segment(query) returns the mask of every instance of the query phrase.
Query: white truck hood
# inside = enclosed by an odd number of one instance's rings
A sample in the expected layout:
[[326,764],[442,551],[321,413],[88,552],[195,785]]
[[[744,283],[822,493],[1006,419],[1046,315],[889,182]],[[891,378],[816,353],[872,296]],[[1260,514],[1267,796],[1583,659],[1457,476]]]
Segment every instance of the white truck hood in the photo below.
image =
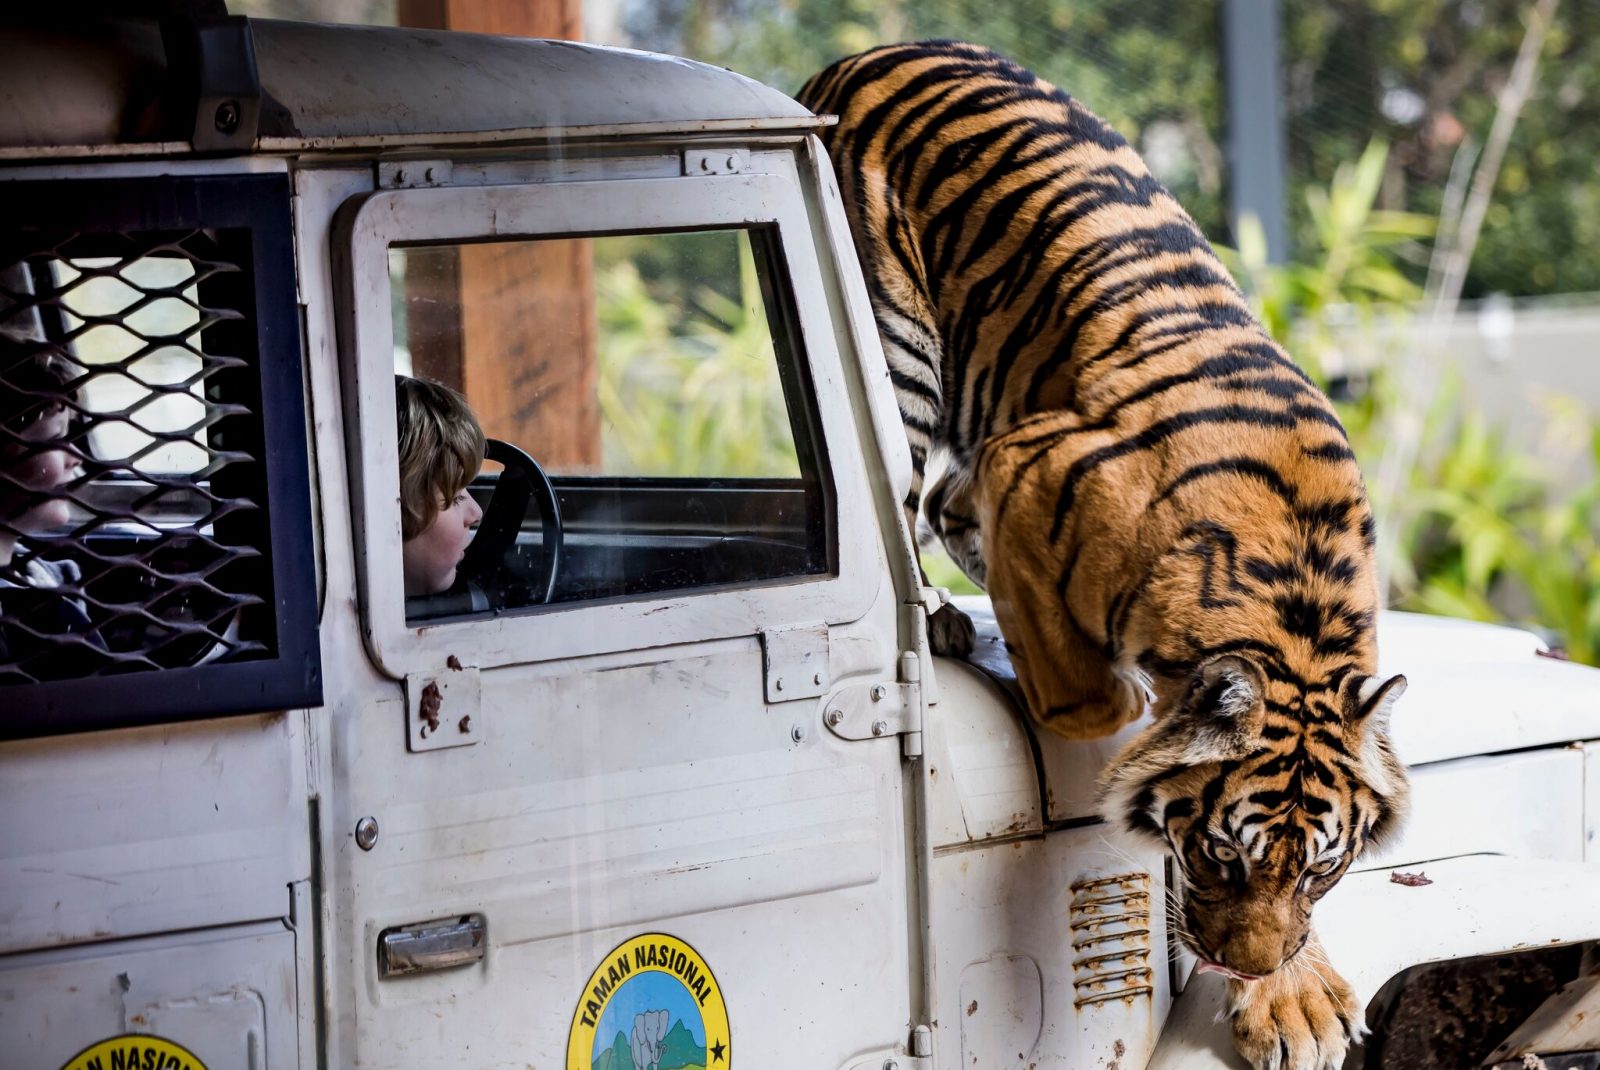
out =
[[[1410,687],[1395,709],[1393,727],[1397,751],[1414,769],[1412,817],[1403,836],[1382,855],[1366,859],[1317,908],[1317,923],[1335,960],[1365,1003],[1385,980],[1411,964],[1600,937],[1600,865],[1594,864],[1594,810],[1584,799],[1600,797],[1600,742],[1573,748],[1578,741],[1600,740],[1600,669],[1552,659],[1536,636],[1520,629],[1404,613],[1383,613],[1378,626],[1381,670],[1406,674]],[[1149,723],[1141,720],[1107,741],[1071,742],[1032,730],[987,598],[957,599],[978,627],[978,646],[967,664],[937,662],[938,703],[929,715],[929,754],[939,771],[932,794],[935,847],[950,851],[988,839],[1037,834],[1051,825],[1094,818],[1096,776],[1126,740]],[[1190,961],[1181,955],[1172,968],[1190,987],[1174,1000],[1148,1070],[1241,1070],[1226,1025],[1214,1021],[1222,999],[1214,977],[1187,979]],[[1418,888],[1389,880],[1393,869],[1425,872],[1432,885]]]
[[1533,634],[1515,628],[1408,613],[1391,612],[1381,615],[1378,628],[1381,672],[1406,674],[1410,687],[1396,706],[1392,726],[1396,751],[1412,766],[1473,755],[1499,752],[1600,737],[1600,670],[1547,657],[1545,645]]

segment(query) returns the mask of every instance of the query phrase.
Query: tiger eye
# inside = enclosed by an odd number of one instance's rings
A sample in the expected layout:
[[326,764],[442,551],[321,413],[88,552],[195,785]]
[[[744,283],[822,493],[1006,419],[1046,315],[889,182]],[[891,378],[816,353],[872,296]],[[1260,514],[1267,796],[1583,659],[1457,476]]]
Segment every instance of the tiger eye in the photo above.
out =
[[1208,842],[1209,852],[1216,861],[1224,863],[1230,863],[1238,860],[1239,854],[1235,848],[1219,840],[1214,839]]

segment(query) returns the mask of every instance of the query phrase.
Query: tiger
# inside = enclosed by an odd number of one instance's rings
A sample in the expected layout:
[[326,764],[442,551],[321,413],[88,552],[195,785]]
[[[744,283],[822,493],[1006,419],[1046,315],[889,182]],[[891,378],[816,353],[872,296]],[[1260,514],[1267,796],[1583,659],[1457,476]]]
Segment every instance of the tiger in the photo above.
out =
[[[1205,970],[1223,974],[1235,1048],[1258,1070],[1318,1070],[1339,1065],[1366,1028],[1356,994],[1331,965],[1311,926],[1312,908],[1366,849],[1393,837],[1408,811],[1408,775],[1390,743],[1390,715],[1407,681],[1377,675],[1374,522],[1354,454],[1330,401],[1272,339],[1200,230],[1124,139],[1073,97],[995,52],[973,44],[933,41],[879,47],[838,61],[808,80],[796,99],[837,124],[820,129],[861,261],[914,466],[906,517],[914,532],[919,510],[958,566],[989,594],[1031,718],[1068,739],[1101,738],[1150,713],[1100,777],[1103,816],[1171,852],[1184,894],[1171,928]],[[948,604],[929,620],[935,651],[959,656],[971,648],[972,625]]]

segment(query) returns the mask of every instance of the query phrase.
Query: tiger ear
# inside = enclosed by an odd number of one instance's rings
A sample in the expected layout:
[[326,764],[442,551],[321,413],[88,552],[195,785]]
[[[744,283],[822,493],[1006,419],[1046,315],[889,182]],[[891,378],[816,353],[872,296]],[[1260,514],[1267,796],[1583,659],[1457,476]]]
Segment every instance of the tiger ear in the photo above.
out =
[[1390,743],[1390,723],[1394,705],[1407,689],[1407,680],[1402,674],[1384,680],[1378,677],[1369,677],[1362,681],[1356,695],[1356,712],[1347,723],[1344,734],[1346,749],[1356,757],[1364,781],[1374,792],[1385,797],[1403,797],[1406,789],[1406,772],[1394,755]]
[[1234,655],[1223,655],[1203,663],[1195,672],[1174,714],[1183,725],[1185,733],[1184,759],[1193,764],[1225,760],[1236,757],[1248,749],[1265,707],[1265,676],[1257,665],[1248,659]]
[[1396,675],[1384,681],[1374,675],[1363,680],[1357,692],[1357,722],[1367,722],[1373,729],[1387,733],[1393,706],[1406,690],[1409,683],[1403,675]]
[[1225,655],[1208,660],[1197,667],[1173,708],[1133,739],[1105,769],[1100,780],[1103,816],[1135,833],[1146,834],[1164,842],[1162,811],[1172,795],[1152,790],[1152,785],[1169,780],[1174,773],[1192,767],[1240,758],[1252,748],[1265,710],[1265,676],[1258,666],[1244,657]]

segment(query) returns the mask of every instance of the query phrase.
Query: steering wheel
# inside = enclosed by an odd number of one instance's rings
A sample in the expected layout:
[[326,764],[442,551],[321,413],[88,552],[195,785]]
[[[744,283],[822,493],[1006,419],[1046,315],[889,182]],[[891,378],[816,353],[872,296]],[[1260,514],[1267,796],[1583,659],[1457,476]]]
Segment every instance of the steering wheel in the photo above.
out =
[[507,556],[513,552],[530,499],[537,493],[542,520],[545,573],[541,583],[532,588],[534,598],[530,604],[545,604],[553,599],[561,562],[563,533],[559,504],[553,485],[541,466],[521,448],[501,440],[487,439],[484,457],[504,466],[480,525],[464,556],[458,573],[469,586],[478,586],[487,596],[490,608],[502,608],[505,603],[505,584],[496,582],[507,571]]

